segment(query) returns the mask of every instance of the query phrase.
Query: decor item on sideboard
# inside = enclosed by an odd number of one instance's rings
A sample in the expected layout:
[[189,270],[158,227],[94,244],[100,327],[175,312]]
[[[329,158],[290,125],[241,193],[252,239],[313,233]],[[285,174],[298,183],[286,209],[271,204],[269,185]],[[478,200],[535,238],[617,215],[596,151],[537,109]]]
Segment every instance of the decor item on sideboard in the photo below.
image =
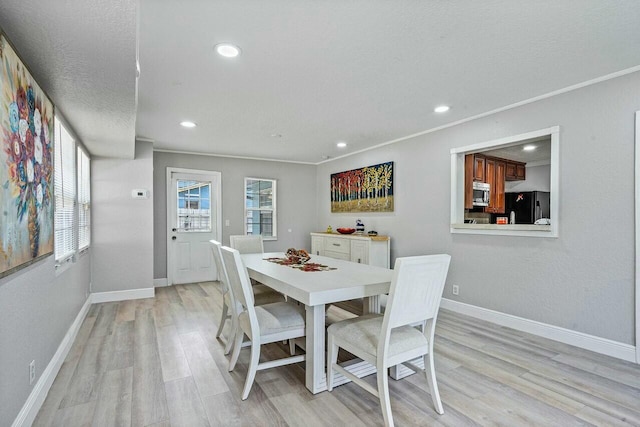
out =
[[393,161],[380,164],[332,174],[330,182],[331,196],[331,212],[394,212],[393,175]]
[[364,224],[363,223],[360,219],[357,219],[356,222],[356,233],[359,234],[364,234],[365,228]]
[[0,217],[0,277],[5,276],[52,253],[54,246],[53,223],[53,165],[54,111],[52,103],[34,80],[30,73],[4,35],[0,35],[0,208],[3,213]]

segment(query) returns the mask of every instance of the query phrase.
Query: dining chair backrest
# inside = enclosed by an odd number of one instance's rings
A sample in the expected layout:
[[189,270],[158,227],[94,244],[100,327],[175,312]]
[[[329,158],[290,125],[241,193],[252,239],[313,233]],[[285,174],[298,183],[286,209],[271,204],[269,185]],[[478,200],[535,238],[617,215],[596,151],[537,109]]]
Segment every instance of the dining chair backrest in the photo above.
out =
[[239,252],[235,249],[223,246],[221,248],[222,257],[226,270],[230,288],[235,300],[242,305],[243,310],[253,311],[254,303],[253,293],[251,283],[245,266],[244,265]]
[[221,283],[223,292],[227,292],[229,289],[229,282],[228,275],[224,263],[222,259],[221,247],[221,243],[215,240],[209,240],[213,256],[215,266],[218,273],[218,279]]
[[230,235],[230,247],[239,251],[240,254],[257,253],[264,253],[263,239],[261,235]]
[[402,326],[435,318],[438,312],[451,258],[448,254],[396,258],[393,276],[383,323],[383,331]]

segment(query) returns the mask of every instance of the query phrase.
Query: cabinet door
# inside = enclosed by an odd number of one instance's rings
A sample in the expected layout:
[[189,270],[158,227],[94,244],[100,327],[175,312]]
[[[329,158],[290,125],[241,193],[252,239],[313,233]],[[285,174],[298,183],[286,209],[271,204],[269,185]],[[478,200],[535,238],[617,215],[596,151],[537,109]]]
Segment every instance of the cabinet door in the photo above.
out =
[[516,179],[519,180],[525,180],[526,178],[525,173],[526,175],[526,168],[524,164],[520,164],[516,165]]
[[368,241],[355,240],[351,242],[350,261],[365,264],[369,264],[369,258],[368,260],[370,242]]
[[465,198],[464,196],[465,204],[465,209],[473,209],[473,192],[474,170],[474,155],[469,154],[465,156],[465,178],[464,176],[465,184]]
[[511,162],[507,162],[506,165],[506,169],[505,176],[506,180],[517,180],[516,164]]
[[495,161],[495,171],[494,188],[491,193],[491,197],[494,203],[494,213],[498,213],[501,214],[505,213],[505,181],[506,163],[503,161]]
[[487,178],[486,173],[486,163],[485,158],[481,156],[475,155],[474,158],[474,181],[485,182]]
[[495,160],[491,159],[486,159],[485,162],[486,169],[485,170],[485,182],[490,185],[490,191],[489,206],[485,207],[484,211],[490,213],[495,213],[495,172],[496,164]]
[[324,237],[320,236],[311,236],[312,243],[311,244],[311,253],[316,255],[320,255],[320,256],[324,255]]

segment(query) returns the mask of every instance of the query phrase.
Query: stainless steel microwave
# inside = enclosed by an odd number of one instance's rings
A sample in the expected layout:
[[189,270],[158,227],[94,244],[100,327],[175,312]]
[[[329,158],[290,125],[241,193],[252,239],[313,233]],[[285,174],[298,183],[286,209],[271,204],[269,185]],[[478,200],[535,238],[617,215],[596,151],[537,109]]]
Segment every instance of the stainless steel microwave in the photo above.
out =
[[481,182],[473,182],[473,206],[483,207],[487,207],[489,205],[490,195],[490,184]]

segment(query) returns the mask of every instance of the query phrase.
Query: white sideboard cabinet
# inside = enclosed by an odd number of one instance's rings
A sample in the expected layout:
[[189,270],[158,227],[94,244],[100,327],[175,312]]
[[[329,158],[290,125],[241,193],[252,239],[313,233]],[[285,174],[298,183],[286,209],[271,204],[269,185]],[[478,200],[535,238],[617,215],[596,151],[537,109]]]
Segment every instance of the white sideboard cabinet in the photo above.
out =
[[340,259],[387,268],[390,268],[390,236],[375,236],[359,235],[355,234],[347,235],[332,233],[319,232],[317,233],[311,233],[312,244],[311,245],[312,255],[317,255]]

